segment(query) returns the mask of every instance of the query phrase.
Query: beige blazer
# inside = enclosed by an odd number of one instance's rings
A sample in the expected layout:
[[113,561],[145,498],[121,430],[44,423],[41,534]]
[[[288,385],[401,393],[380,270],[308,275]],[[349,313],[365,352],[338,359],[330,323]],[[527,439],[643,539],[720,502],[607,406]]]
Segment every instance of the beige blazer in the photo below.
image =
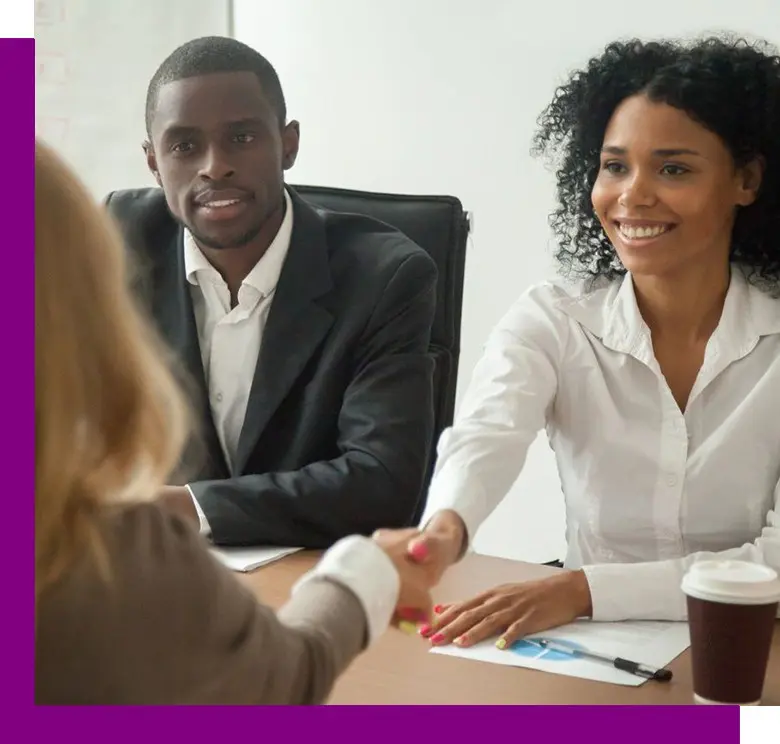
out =
[[106,517],[104,532],[110,555],[112,575],[108,582],[101,579],[92,563],[83,560],[39,600],[36,631],[35,696],[37,704],[317,704],[325,701],[337,677],[367,643],[367,619],[359,600],[347,589],[324,578],[303,584],[278,614],[263,605],[210,555],[202,538],[188,525],[151,504],[130,507]]

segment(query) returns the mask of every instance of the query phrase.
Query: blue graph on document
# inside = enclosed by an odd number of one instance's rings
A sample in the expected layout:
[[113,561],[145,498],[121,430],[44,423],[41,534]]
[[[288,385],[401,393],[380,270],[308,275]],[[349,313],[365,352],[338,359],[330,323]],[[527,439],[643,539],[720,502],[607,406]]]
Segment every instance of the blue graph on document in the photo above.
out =
[[531,639],[522,639],[516,642],[510,647],[510,651],[522,657],[555,662],[560,661],[571,661],[576,660],[579,656],[559,652],[546,649],[538,644],[538,640],[548,640],[555,643],[560,646],[565,646],[575,652],[583,648],[580,644],[562,639],[545,638]]

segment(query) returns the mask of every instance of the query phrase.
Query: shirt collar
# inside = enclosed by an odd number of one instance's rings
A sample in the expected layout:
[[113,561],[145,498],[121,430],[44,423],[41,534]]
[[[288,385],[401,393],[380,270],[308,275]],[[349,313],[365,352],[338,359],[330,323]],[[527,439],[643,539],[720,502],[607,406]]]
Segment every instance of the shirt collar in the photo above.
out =
[[[293,205],[289,194],[285,188],[284,192],[285,204],[285,214],[280,228],[265,253],[241,283],[253,287],[263,297],[269,296],[276,288],[290,244],[293,226]],[[197,287],[202,277],[219,275],[198,247],[191,233],[185,227],[183,243],[185,276],[188,282]]]
[[[642,342],[649,339],[649,330],[639,311],[631,275],[627,274],[620,280],[601,284],[560,299],[560,309],[598,337],[610,348],[635,355]],[[732,264],[730,282],[720,322],[713,336],[723,351],[727,349],[736,359],[742,356],[755,346],[761,336],[780,333],[780,300],[747,280],[743,268]]]

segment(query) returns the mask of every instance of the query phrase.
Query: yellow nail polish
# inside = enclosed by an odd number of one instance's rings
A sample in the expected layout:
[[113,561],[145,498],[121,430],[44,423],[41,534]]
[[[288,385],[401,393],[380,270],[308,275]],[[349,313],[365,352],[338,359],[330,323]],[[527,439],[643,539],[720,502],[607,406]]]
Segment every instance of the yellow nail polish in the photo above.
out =
[[401,621],[398,625],[398,629],[403,632],[409,635],[417,635],[417,626],[413,623],[409,621]]
[[496,647],[500,650],[504,650],[507,646],[507,642],[505,638],[501,638],[495,643]]

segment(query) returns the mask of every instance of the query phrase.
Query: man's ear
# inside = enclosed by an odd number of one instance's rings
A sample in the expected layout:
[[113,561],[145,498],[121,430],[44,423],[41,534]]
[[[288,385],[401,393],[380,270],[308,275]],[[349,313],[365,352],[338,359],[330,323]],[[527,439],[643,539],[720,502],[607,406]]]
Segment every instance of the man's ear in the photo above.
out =
[[289,170],[295,163],[299,149],[300,139],[300,126],[298,121],[294,120],[288,123],[284,128],[282,132],[282,141],[283,153],[282,164],[284,170]]
[[142,144],[142,148],[145,154],[147,165],[150,171],[154,177],[159,187],[162,187],[161,179],[159,172],[155,153],[151,143],[146,139]]
[[740,169],[740,173],[741,179],[738,187],[737,204],[742,207],[749,206],[757,199],[760,189],[766,164],[764,157],[756,157]]

